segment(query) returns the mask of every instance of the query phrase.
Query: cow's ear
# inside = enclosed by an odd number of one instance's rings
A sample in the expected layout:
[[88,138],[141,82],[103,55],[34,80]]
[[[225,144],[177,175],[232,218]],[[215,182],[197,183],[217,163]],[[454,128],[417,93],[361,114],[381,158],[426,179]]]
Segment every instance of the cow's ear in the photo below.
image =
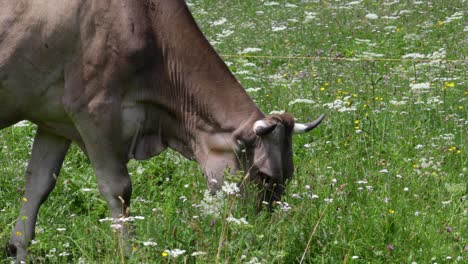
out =
[[254,123],[253,129],[256,135],[258,136],[262,136],[267,134],[271,132],[276,128],[277,124],[276,122],[271,122],[271,120],[267,120],[263,119],[265,120],[260,120]]

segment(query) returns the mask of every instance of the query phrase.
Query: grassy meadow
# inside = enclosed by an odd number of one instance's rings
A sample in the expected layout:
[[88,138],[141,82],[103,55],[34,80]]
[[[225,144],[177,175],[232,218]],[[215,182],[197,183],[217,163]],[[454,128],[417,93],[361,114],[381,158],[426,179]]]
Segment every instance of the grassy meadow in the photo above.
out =
[[[128,165],[133,181],[132,213],[136,235],[129,258],[122,258],[119,233],[110,227],[110,222],[101,220],[109,216],[105,201],[99,194],[95,177],[88,160],[75,145],[70,149],[55,189],[41,208],[37,226],[37,236],[30,248],[33,263],[340,263],[468,263],[467,140],[468,108],[466,0],[431,1],[395,0],[360,1],[320,0],[255,1],[189,0],[189,5],[202,30],[264,113],[290,111],[301,122],[311,121],[324,112],[327,117],[320,127],[307,134],[294,136],[295,177],[289,182],[286,195],[273,213],[254,213],[253,198],[245,198],[224,192],[213,197],[206,195],[206,183],[198,165],[169,150],[146,162],[131,161]],[[21,204],[25,168],[30,154],[35,127],[28,122],[0,131],[0,245],[7,243]],[[0,252],[0,264],[13,262]]]

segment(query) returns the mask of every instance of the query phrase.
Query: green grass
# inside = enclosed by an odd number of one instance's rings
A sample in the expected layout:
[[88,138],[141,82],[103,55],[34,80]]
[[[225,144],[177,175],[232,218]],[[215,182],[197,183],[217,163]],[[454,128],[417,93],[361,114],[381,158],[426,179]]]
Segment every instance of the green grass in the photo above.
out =
[[[467,61],[344,61],[261,58],[235,58],[226,56],[226,61],[245,88],[262,88],[249,93],[264,112],[288,110],[304,123],[326,112],[327,120],[312,133],[294,136],[295,172],[283,201],[290,205],[289,211],[279,208],[273,213],[254,214],[251,198],[227,197],[220,201],[221,214],[217,216],[204,215],[200,206],[207,186],[197,164],[169,151],[147,162],[129,162],[134,187],[132,214],[145,217],[135,223],[136,235],[132,254],[125,263],[214,263],[217,259],[222,263],[298,263],[304,255],[304,263],[464,263],[468,258],[467,189]],[[362,1],[354,6],[347,1],[277,1],[279,5],[267,6],[268,1],[235,1],[201,0],[191,2],[194,15],[203,31],[221,54],[237,54],[247,48],[260,48],[252,55],[298,56],[352,58],[399,58],[412,53],[440,59],[466,59],[467,51],[463,1]],[[40,211],[36,241],[30,248],[37,263],[120,263],[118,234],[109,229],[109,222],[98,222],[108,216],[106,204],[99,194],[92,167],[78,148],[73,147],[68,154],[56,188]],[[0,243],[6,243],[20,208],[25,166],[29,155],[35,128],[31,126],[6,128],[0,132]],[[186,253],[176,258],[161,256],[165,249],[183,249]],[[248,224],[237,225],[226,220],[228,214],[238,219],[244,216]],[[289,103],[296,99],[310,99],[316,103]],[[421,92],[415,89],[414,83],[429,87]],[[364,17],[370,12],[379,16],[374,20]],[[157,246],[144,246],[146,241],[155,241]],[[207,255],[190,256],[201,251]],[[459,11],[462,17],[451,16]],[[58,256],[65,251],[69,256]]]

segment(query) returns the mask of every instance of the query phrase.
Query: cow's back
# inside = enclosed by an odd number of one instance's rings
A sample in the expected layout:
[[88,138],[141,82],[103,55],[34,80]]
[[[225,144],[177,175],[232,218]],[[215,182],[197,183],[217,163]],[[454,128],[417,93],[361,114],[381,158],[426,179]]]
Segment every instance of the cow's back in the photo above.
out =
[[21,115],[15,118],[23,119],[27,117],[28,112],[32,113],[38,110],[39,106],[52,100],[59,101],[49,97],[58,97],[62,93],[63,69],[65,64],[76,52],[78,40],[78,14],[81,1],[73,1],[51,0],[46,1],[36,0],[22,0],[18,1],[0,0],[0,126],[5,126],[7,118],[14,122],[14,117],[7,117],[12,114]]

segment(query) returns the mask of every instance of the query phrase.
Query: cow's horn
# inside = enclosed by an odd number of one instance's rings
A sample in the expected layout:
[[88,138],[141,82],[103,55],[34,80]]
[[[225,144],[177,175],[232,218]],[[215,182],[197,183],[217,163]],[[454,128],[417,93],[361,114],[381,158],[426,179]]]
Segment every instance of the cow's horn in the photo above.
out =
[[261,136],[269,133],[275,129],[277,125],[276,123],[272,124],[268,124],[263,120],[259,120],[254,123],[253,129],[256,134],[256,135]]
[[294,126],[294,133],[304,133],[308,132],[316,127],[321,123],[325,116],[323,113],[320,117],[313,121],[314,122],[304,124],[298,123],[297,122]]

